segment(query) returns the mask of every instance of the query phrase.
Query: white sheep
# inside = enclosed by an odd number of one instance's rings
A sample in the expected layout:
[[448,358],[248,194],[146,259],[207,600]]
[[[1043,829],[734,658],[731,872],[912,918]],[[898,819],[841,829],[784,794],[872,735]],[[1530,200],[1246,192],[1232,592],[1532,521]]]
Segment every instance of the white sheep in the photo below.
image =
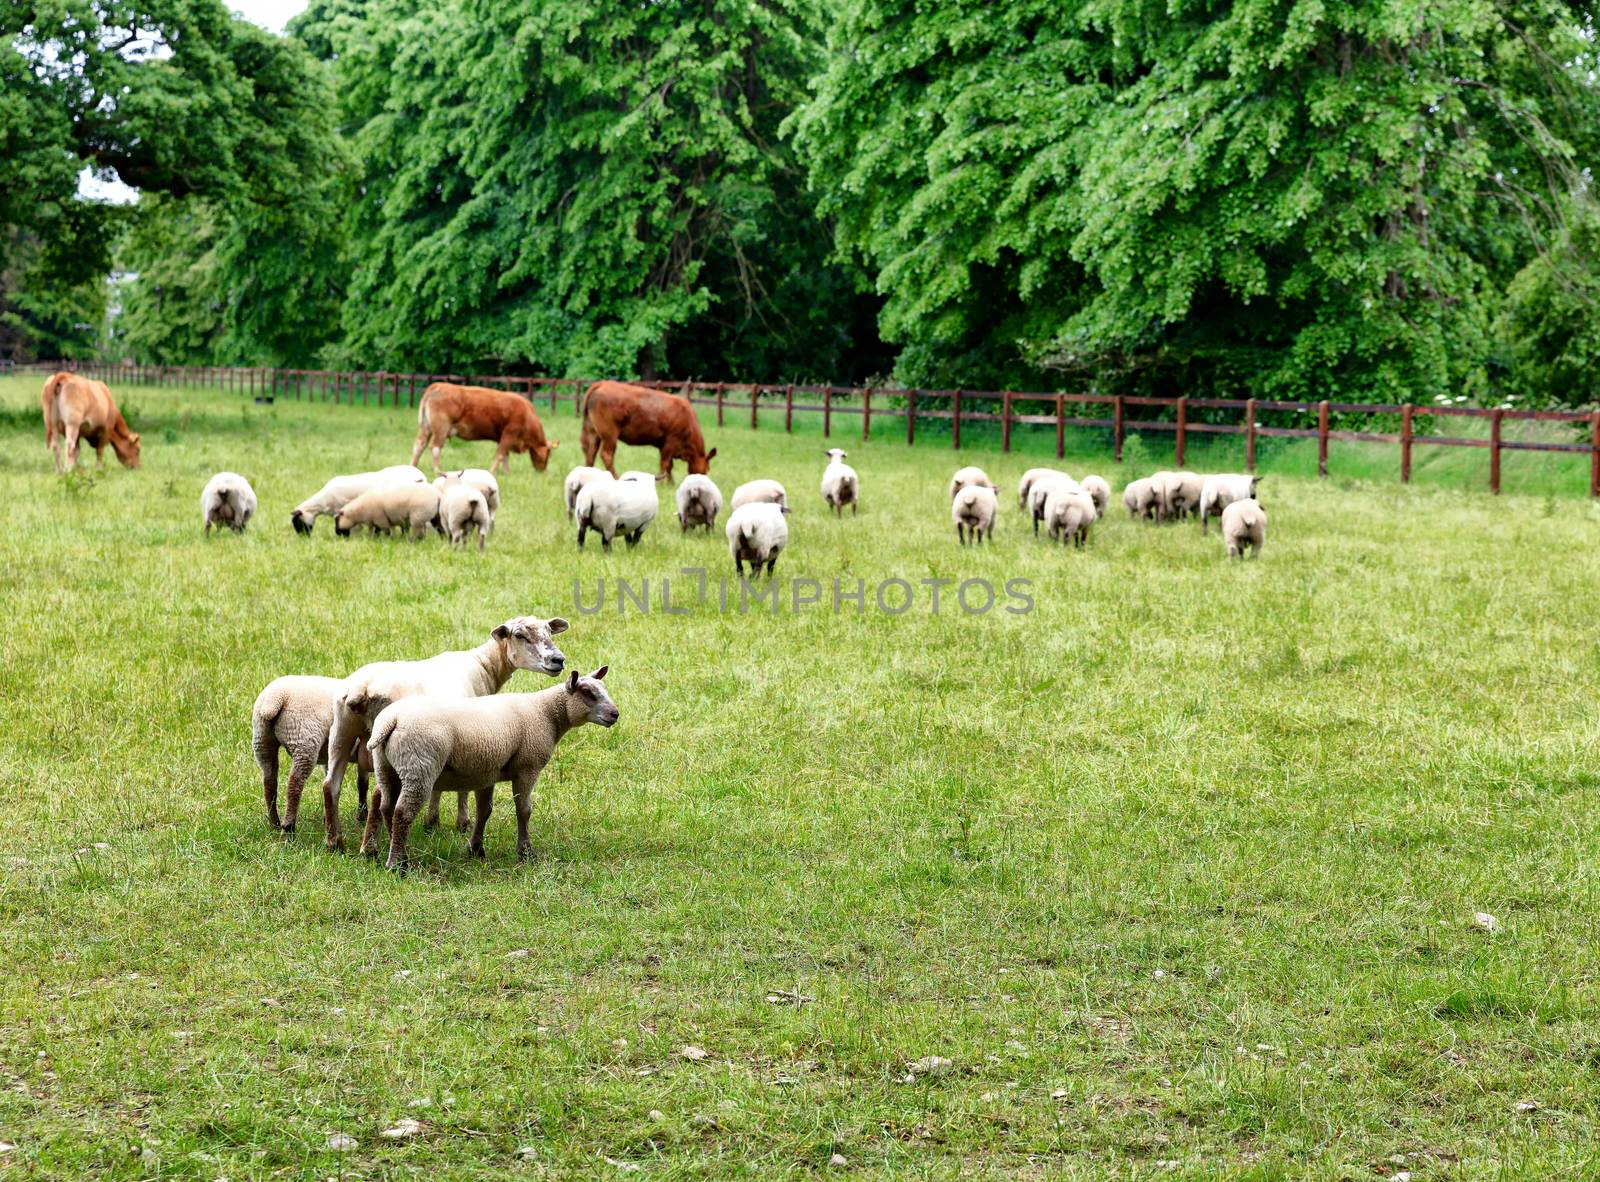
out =
[[1020,479],[1018,492],[1019,502],[1019,510],[1028,511],[1030,502],[1030,491],[1035,482],[1046,477],[1064,477],[1071,480],[1069,475],[1063,471],[1045,467],[1028,469]]
[[[358,745],[370,736],[372,723],[383,708],[395,700],[420,694],[441,698],[477,697],[497,693],[517,668],[554,675],[562,673],[566,658],[551,638],[569,628],[564,618],[516,617],[495,628],[487,641],[476,649],[446,652],[424,660],[377,662],[364,665],[345,679],[335,702],[334,719],[329,741],[329,766],[324,788],[328,850],[345,848],[339,824],[338,803],[345,767]],[[370,819],[364,798],[358,801],[357,820]],[[464,801],[458,811],[458,825],[464,816]]]
[[980,544],[985,537],[992,541],[992,534],[998,510],[994,487],[986,483],[973,483],[965,486],[956,493],[952,502],[952,518],[957,527],[959,541],[963,546],[970,541]]
[[859,499],[859,478],[853,467],[844,463],[847,453],[840,449],[826,449],[828,462],[821,480],[821,494],[826,504],[833,508],[837,516],[842,516],[842,507],[847,504],[851,507],[853,517],[856,513]]
[[417,485],[407,484],[372,489],[346,504],[335,516],[335,531],[338,536],[347,537],[357,528],[367,525],[373,534],[388,533],[397,528],[417,541],[422,540],[430,528],[443,532],[440,516],[441,493],[429,483]]
[[479,549],[484,550],[493,519],[485,495],[478,489],[458,481],[446,486],[440,499],[439,520],[446,535],[452,545],[467,543],[474,525],[477,529]]
[[1153,477],[1145,477],[1130,482],[1124,487],[1123,502],[1130,517],[1152,519],[1159,513],[1160,499],[1159,488]]
[[1228,558],[1243,557],[1242,550],[1250,548],[1252,558],[1258,557],[1265,543],[1267,518],[1264,508],[1254,499],[1233,500],[1221,513],[1221,530]]
[[452,701],[413,697],[393,703],[376,718],[368,748],[373,758],[381,801],[371,812],[362,852],[377,856],[375,819],[381,814],[391,832],[387,869],[403,874],[407,867],[407,837],[420,810],[443,791],[474,792],[477,801],[476,820],[468,851],[482,858],[484,832],[496,783],[510,781],[518,820],[518,859],[526,860],[533,852],[528,830],[533,788],[561,739],[574,728],[590,722],[607,728],[615,724],[620,713],[601,683],[608,670],[604,665],[586,678],[574,670],[560,685],[537,692]]
[[434,479],[433,483],[443,496],[448,486],[454,482],[461,482],[481,493],[485,500],[489,516],[488,532],[492,535],[494,527],[494,521],[500,506],[500,492],[498,482],[493,473],[481,468],[468,468],[453,472],[447,472]]
[[759,500],[742,505],[731,513],[725,527],[725,533],[738,576],[743,576],[743,563],[750,562],[752,575],[759,574],[764,564],[769,578],[773,572],[778,556],[787,545],[788,531],[786,516],[790,511],[786,506]]
[[1199,511],[1203,533],[1208,531],[1210,516],[1220,516],[1225,508],[1235,501],[1255,498],[1261,477],[1253,475],[1229,474],[1217,474],[1206,477],[1202,486],[1199,503]]
[[[252,746],[261,774],[269,826],[290,835],[295,832],[301,796],[309,776],[316,766],[328,764],[328,741],[334,718],[335,702],[345,683],[341,678],[291,675],[277,678],[265,687],[254,703],[252,714]],[[280,748],[288,751],[291,761],[285,818],[280,822],[277,804]],[[363,752],[358,764],[358,792],[365,799],[371,757]]]
[[1048,535],[1064,545],[1070,540],[1076,548],[1082,548],[1087,542],[1092,524],[1098,517],[1092,497],[1082,489],[1070,489],[1058,484],[1052,489],[1047,498],[1044,513],[1044,519]]
[[1097,475],[1087,475],[1081,482],[1081,488],[1091,499],[1095,507],[1097,518],[1105,515],[1109,506],[1111,487],[1105,479]]
[[703,525],[709,533],[714,527],[716,518],[722,509],[722,498],[719,488],[706,474],[690,474],[685,477],[676,490],[677,515],[683,532],[696,525]]
[[1150,477],[1156,484],[1159,495],[1159,515],[1161,520],[1178,520],[1186,518],[1198,508],[1203,481],[1199,475],[1189,471],[1162,471]]
[[375,488],[407,484],[424,484],[427,479],[420,469],[410,465],[400,465],[364,473],[333,477],[316,494],[304,501],[291,512],[291,520],[296,533],[311,534],[316,517],[323,515],[334,516],[352,500]]
[[208,537],[213,525],[225,525],[237,532],[242,532],[256,511],[257,498],[248,481],[236,473],[224,471],[216,474],[205,485],[200,499],[205,533]]
[[592,529],[600,534],[604,551],[609,554],[613,538],[621,533],[630,549],[637,545],[644,531],[655,518],[659,507],[654,475],[626,473],[621,479],[608,482],[592,481],[579,492],[574,508],[578,548],[583,549],[587,532]]
[[604,468],[588,466],[577,466],[570,471],[564,481],[564,496],[566,508],[569,519],[573,519],[577,494],[590,482],[596,480],[612,481],[614,476]]
[[999,492],[999,486],[994,484],[982,468],[975,466],[967,466],[957,470],[953,476],[949,488],[949,494],[953,502],[959,492],[970,486],[986,487],[993,492]]
[[786,490],[782,484],[775,480],[762,479],[748,482],[737,487],[729,503],[730,511],[740,509],[744,504],[757,503],[772,503],[787,507]]
[[1082,491],[1078,482],[1069,476],[1058,473],[1037,478],[1029,489],[1029,506],[1035,537],[1039,534],[1040,525],[1044,518],[1047,501],[1051,493],[1059,490],[1074,491]]

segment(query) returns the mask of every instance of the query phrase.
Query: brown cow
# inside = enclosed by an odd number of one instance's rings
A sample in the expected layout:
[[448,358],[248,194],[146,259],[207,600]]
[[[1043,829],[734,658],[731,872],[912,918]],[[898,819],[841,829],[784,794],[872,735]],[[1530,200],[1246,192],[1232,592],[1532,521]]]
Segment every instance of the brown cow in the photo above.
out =
[[130,430],[105,383],[64,371],[51,376],[43,386],[41,405],[46,429],[46,441],[57,471],[70,471],[76,466],[80,439],[87,442],[96,449],[97,468],[104,468],[104,448],[109,444],[122,464],[136,469],[140,462],[140,436]]
[[445,441],[452,436],[468,441],[497,440],[498,448],[490,472],[503,466],[509,452],[527,452],[536,471],[545,472],[551,450],[558,446],[558,440],[546,441],[542,423],[528,400],[516,394],[488,388],[438,382],[427,386],[419,407],[419,429],[410,463],[415,465],[425,447],[430,447],[434,469],[440,471],[440,451]]
[[693,406],[686,398],[616,381],[599,381],[590,386],[585,396],[581,440],[587,465],[594,465],[597,451],[603,459],[603,466],[615,476],[614,457],[618,443],[659,448],[662,479],[670,480],[674,461],[684,459],[690,474],[706,474],[717,449],[707,451]]

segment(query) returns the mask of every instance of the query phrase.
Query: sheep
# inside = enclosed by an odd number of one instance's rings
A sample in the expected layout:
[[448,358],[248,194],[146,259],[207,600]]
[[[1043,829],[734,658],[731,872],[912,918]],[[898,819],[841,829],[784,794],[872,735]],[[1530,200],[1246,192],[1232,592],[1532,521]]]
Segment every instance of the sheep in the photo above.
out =
[[331,478],[318,492],[295,508],[290,515],[296,533],[311,535],[316,517],[323,515],[334,516],[351,501],[374,488],[396,485],[426,483],[426,476],[417,468],[410,465],[399,465],[375,471]]
[[1159,489],[1152,476],[1131,481],[1124,489],[1123,502],[1130,516],[1136,518],[1152,519],[1159,511]]
[[596,480],[612,481],[614,476],[604,468],[585,466],[577,466],[569,472],[564,483],[564,497],[569,520],[574,517],[576,499],[580,491],[590,482]]
[[859,479],[855,469],[843,462],[847,455],[845,451],[833,447],[825,452],[829,459],[821,480],[821,494],[826,504],[833,508],[837,516],[842,516],[842,508],[846,503],[852,508],[852,516],[856,515],[859,497]]
[[999,486],[994,484],[981,467],[969,466],[957,470],[952,478],[949,488],[949,496],[954,501],[958,493],[970,486],[986,487],[993,492],[999,492]]
[[1264,508],[1253,498],[1233,501],[1223,509],[1221,516],[1221,530],[1228,558],[1243,557],[1242,550],[1250,547],[1252,559],[1258,557],[1264,545],[1267,521]]
[[468,468],[453,472],[447,472],[434,479],[433,483],[443,496],[446,490],[452,483],[460,482],[480,492],[484,497],[489,515],[488,532],[493,533],[494,523],[500,504],[500,495],[498,482],[493,473],[481,468]]
[[980,484],[975,483],[965,486],[956,493],[952,502],[952,518],[957,527],[959,543],[965,546],[969,540],[979,544],[986,537],[992,542],[992,535],[998,508],[994,487],[986,483]]
[[1051,493],[1059,489],[1070,491],[1081,491],[1081,487],[1076,480],[1064,474],[1054,474],[1036,479],[1029,491],[1029,503],[1035,536],[1039,534],[1040,525],[1044,518],[1047,501]]
[[1035,482],[1046,477],[1063,477],[1071,479],[1067,473],[1056,469],[1040,467],[1027,470],[1020,479],[1018,492],[1019,502],[1019,510],[1028,511],[1030,498],[1029,493]]
[[587,532],[592,528],[601,535],[604,552],[610,553],[613,537],[621,533],[630,549],[638,544],[643,532],[654,519],[659,508],[654,474],[629,474],[613,482],[591,482],[579,492],[575,505],[578,548],[583,549]]
[[[255,701],[252,713],[252,747],[261,772],[269,826],[288,835],[294,835],[302,792],[314,767],[328,765],[328,741],[334,717],[335,701],[345,681],[327,676],[281,676],[267,685]],[[277,805],[280,747],[289,752],[291,763],[285,817],[280,821]],[[358,790],[361,797],[366,795],[371,756],[362,751],[358,764]]]
[[705,474],[689,474],[680,484],[676,492],[677,515],[683,532],[696,525],[703,525],[708,533],[714,528],[716,518],[722,507],[722,497],[717,485]]
[[663,483],[667,479],[664,475],[643,470],[626,470],[619,476],[615,478],[619,481],[629,481],[643,483]]
[[493,520],[485,495],[478,489],[458,481],[447,485],[440,499],[439,520],[446,535],[452,545],[463,544],[468,541],[473,525],[477,527],[480,553],[484,548]]
[[1157,483],[1159,499],[1159,519],[1164,520],[1177,520],[1185,518],[1198,508],[1203,481],[1197,474],[1187,471],[1163,471],[1150,478]]
[[223,471],[216,474],[205,485],[201,497],[201,505],[205,536],[209,536],[213,525],[226,525],[236,532],[242,532],[255,512],[258,500],[248,481],[236,473]]
[[743,577],[743,562],[750,562],[752,575],[759,574],[764,563],[769,578],[773,572],[778,556],[787,545],[788,527],[785,518],[790,511],[787,506],[766,502],[750,502],[734,510],[727,521],[725,532],[737,574]]
[[737,510],[747,503],[773,503],[787,508],[786,490],[779,481],[762,479],[748,482],[737,487],[729,504],[730,511]]
[[1091,499],[1095,508],[1097,518],[1104,516],[1109,506],[1111,487],[1105,479],[1097,475],[1088,475],[1081,481],[1081,488]]
[[370,812],[362,846],[363,853],[377,857],[377,817],[387,822],[390,840],[387,869],[403,875],[407,868],[407,836],[420,810],[442,791],[473,792],[477,799],[476,818],[468,853],[484,857],[484,832],[496,783],[511,782],[518,824],[518,858],[525,861],[533,854],[528,831],[533,788],[562,738],[574,728],[589,723],[610,728],[621,714],[602,684],[609,667],[603,666],[586,677],[574,669],[561,684],[538,692],[453,701],[414,697],[393,703],[377,717],[367,746],[373,758],[381,800]]
[[[421,695],[443,698],[479,697],[497,693],[517,668],[559,676],[566,658],[551,638],[566,631],[569,623],[559,616],[548,620],[522,615],[495,627],[486,642],[475,649],[446,652],[424,660],[379,662],[364,665],[345,679],[335,700],[333,725],[329,741],[330,762],[324,788],[328,851],[345,849],[339,825],[338,803],[345,767],[359,744],[370,737],[372,724],[383,708],[399,698]],[[364,796],[358,798],[357,820],[368,818]],[[464,822],[464,800],[458,804],[458,826]],[[436,808],[429,820],[438,818]]]
[[1091,496],[1081,489],[1070,489],[1058,483],[1047,496],[1043,519],[1049,536],[1064,545],[1070,540],[1076,548],[1082,548],[1087,542],[1091,526],[1098,516]]
[[1203,483],[1199,501],[1199,511],[1203,533],[1208,532],[1210,515],[1220,517],[1226,506],[1235,501],[1255,498],[1261,477],[1253,475],[1219,474],[1206,477]]
[[421,541],[430,527],[443,533],[440,517],[441,495],[431,484],[405,485],[376,488],[357,497],[342,508],[335,517],[335,531],[338,536],[347,537],[359,526],[368,526],[373,534],[388,533],[398,526],[404,534],[408,529],[414,541]]

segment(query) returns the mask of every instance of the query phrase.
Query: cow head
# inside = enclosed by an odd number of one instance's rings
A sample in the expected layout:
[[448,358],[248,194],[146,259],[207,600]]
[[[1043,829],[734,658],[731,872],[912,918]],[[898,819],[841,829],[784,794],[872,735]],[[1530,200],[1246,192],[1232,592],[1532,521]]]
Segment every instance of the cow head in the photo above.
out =
[[534,470],[541,473],[546,471],[551,452],[559,446],[559,441],[553,439],[530,445],[528,451]]
[[125,430],[112,433],[109,441],[120,462],[129,469],[137,469],[140,465],[140,434]]
[[688,469],[690,474],[708,475],[710,462],[717,453],[717,449],[713,448],[702,456],[692,456],[687,459]]

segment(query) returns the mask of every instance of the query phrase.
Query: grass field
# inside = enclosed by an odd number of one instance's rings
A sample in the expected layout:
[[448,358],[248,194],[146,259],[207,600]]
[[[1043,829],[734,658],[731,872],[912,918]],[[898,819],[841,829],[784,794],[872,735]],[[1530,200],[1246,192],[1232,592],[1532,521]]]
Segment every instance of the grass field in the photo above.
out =
[[[574,611],[574,580],[674,576],[685,566],[732,574],[722,537],[682,536],[666,512],[636,551],[577,553],[560,502],[560,476],[579,456],[571,412],[549,424],[562,446],[544,476],[515,463],[490,551],[290,533],[288,510],[331,474],[406,461],[415,421],[409,412],[248,402],[213,392],[128,389],[121,400],[144,440],[143,468],[59,478],[43,446],[34,378],[0,380],[0,536],[7,626],[0,636],[0,774],[9,807],[0,839],[0,1107],[0,1175],[49,1178],[731,1177],[1346,1178],[1575,1178],[1600,1174],[1600,937],[1595,883],[1600,551],[1579,465],[1512,456],[1503,498],[1480,493],[1482,457],[1419,452],[1419,483],[1402,489],[1387,453],[1336,449],[1333,480],[1308,479],[1303,449],[1269,455],[1270,538],[1261,562],[1225,565],[1216,535],[1109,519],[1081,554],[1034,543],[1008,496],[992,549],[959,550],[947,514],[948,448],[845,442],[865,484],[859,519],[823,516],[819,433],[710,429],[722,490],[759,475],[786,481],[796,508],[779,574],[829,586],[823,606],[681,615]],[[250,703],[270,678],[470,646],[521,612],[571,618],[563,649],[585,671],[606,662],[621,723],[572,733],[538,786],[532,864],[517,864],[509,794],[500,796],[481,864],[455,832],[414,833],[409,878],[322,849],[316,775],[294,841],[268,832],[248,739]],[[832,579],[1031,579],[1032,613],[964,615],[948,601],[892,615],[829,603]],[[246,536],[201,537],[199,488],[222,467],[251,478],[262,506]],[[1040,456],[963,449],[1007,489]],[[1071,455],[1066,467],[1125,480],[1104,455]],[[490,446],[450,444],[448,463],[485,462]],[[413,1138],[380,1135],[406,1116],[422,1124]],[[518,672],[507,693],[549,684]],[[1146,469],[1171,462],[1152,439]]]

